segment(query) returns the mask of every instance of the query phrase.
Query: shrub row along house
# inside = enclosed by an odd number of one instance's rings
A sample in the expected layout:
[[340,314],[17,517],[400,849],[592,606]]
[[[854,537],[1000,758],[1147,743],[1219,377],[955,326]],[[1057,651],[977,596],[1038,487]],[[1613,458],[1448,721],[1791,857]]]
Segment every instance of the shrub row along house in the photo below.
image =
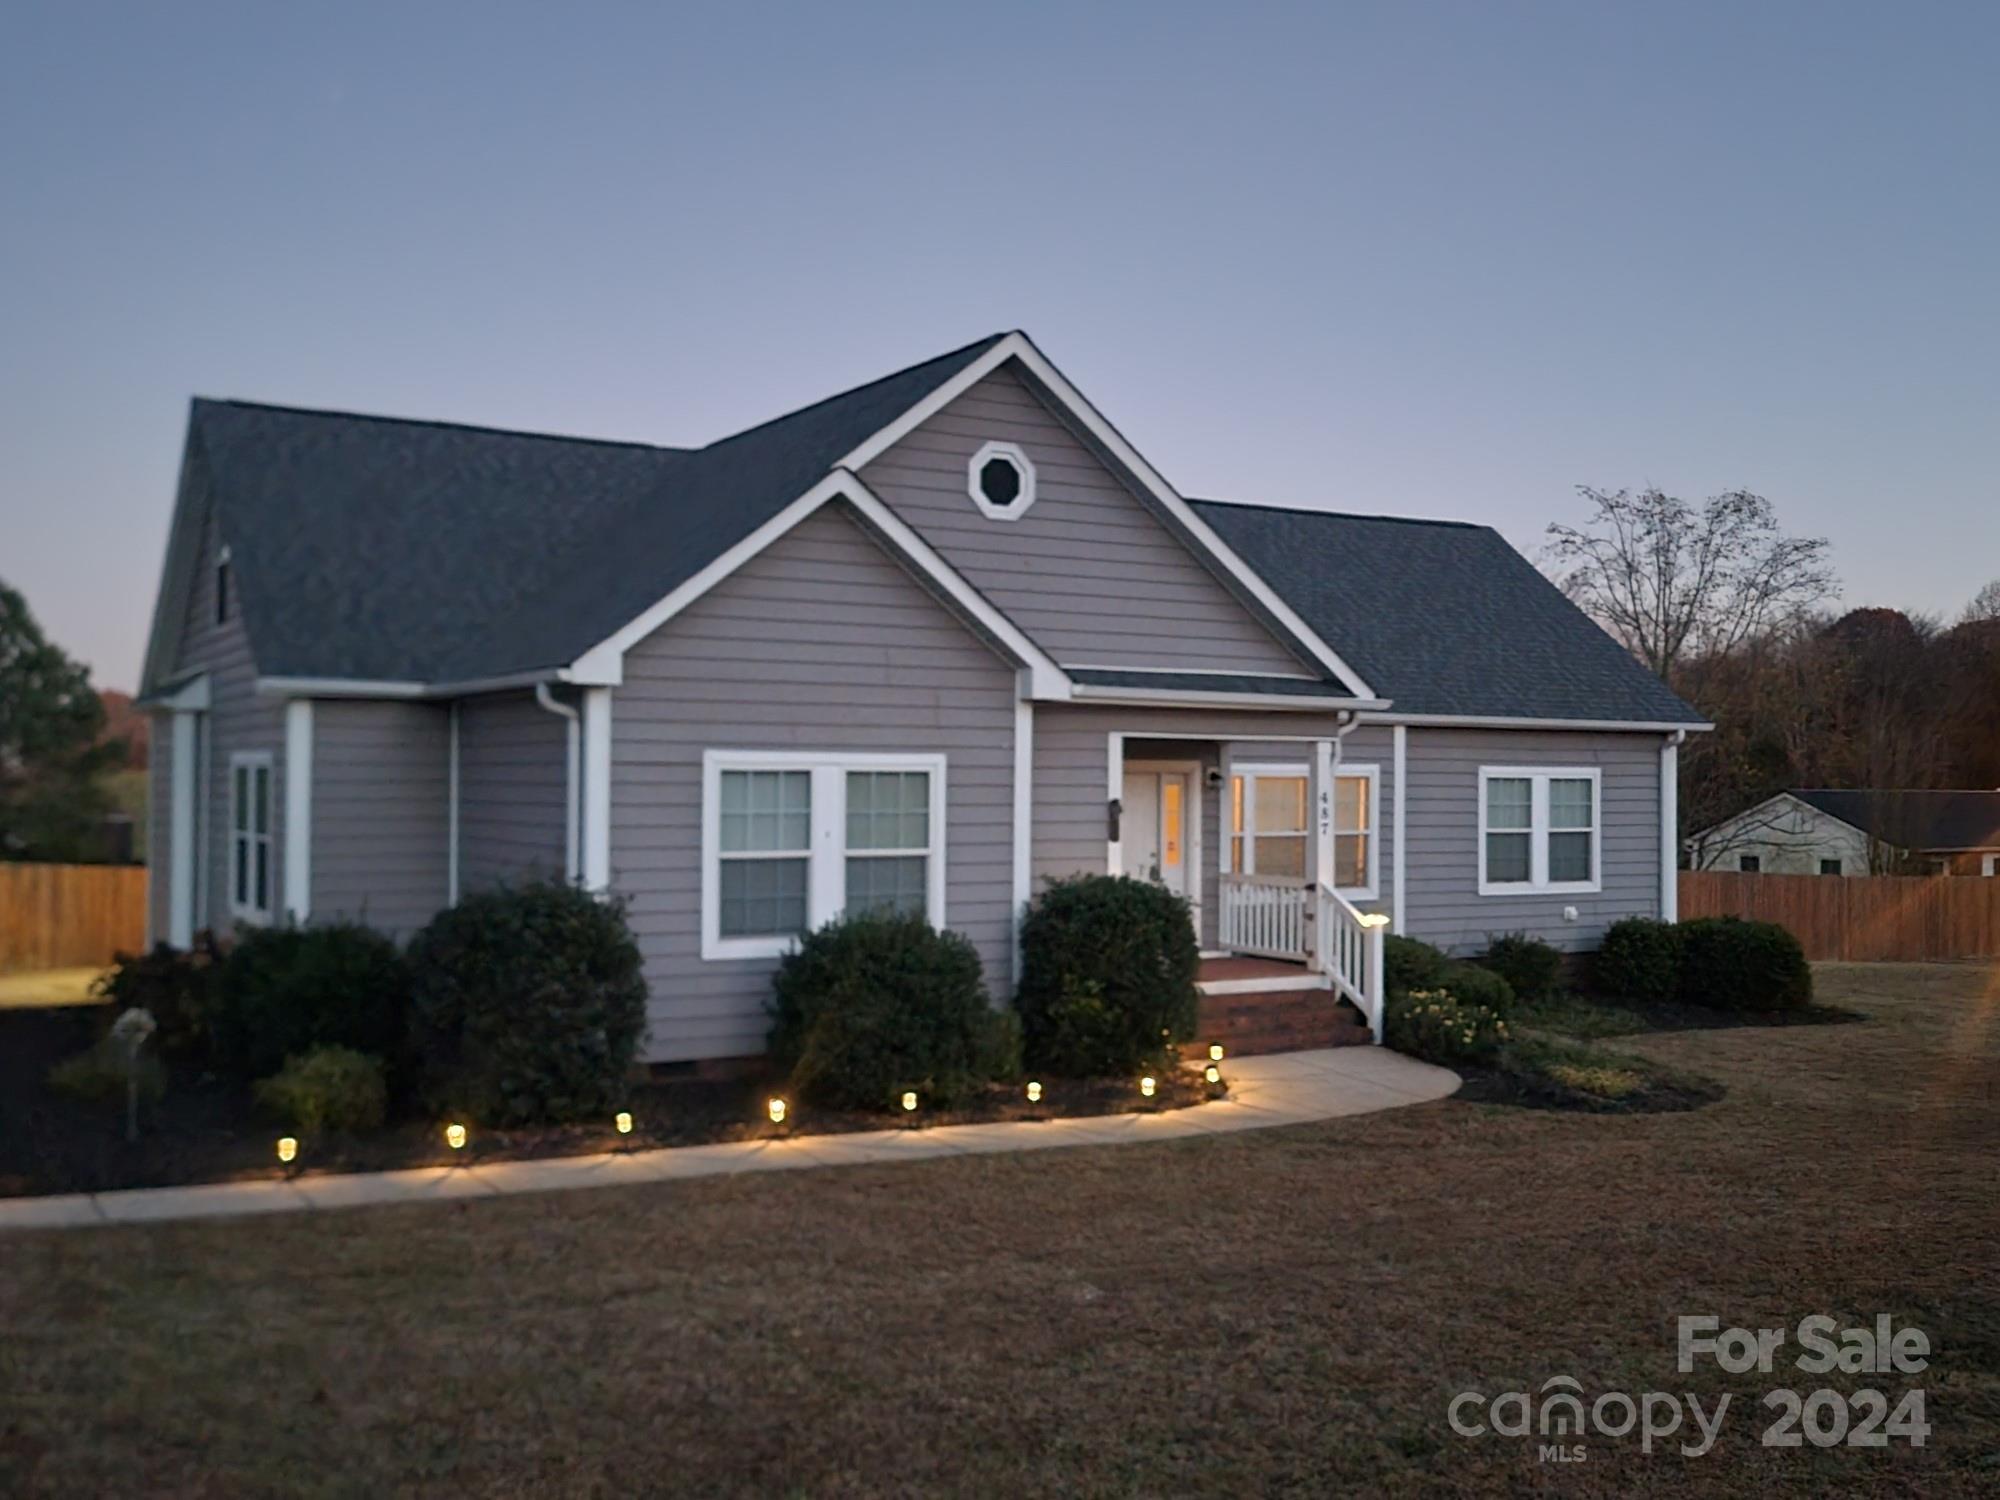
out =
[[194,402],[143,689],[155,721],[154,934],[183,945],[200,929],[348,917],[403,935],[470,891],[550,872],[626,898],[651,987],[649,1060],[682,1062],[758,1053],[776,958],[805,930],[863,906],[917,912],[973,942],[995,995],[1012,993],[1022,909],[1043,879],[1084,871],[1142,875],[1186,895],[1205,953],[1255,956],[1267,971],[1232,982],[1377,1008],[1367,956],[1374,919],[1460,952],[1516,930],[1584,951],[1620,916],[1674,914],[1675,746],[1702,723],[1488,528],[1188,500],[1176,492],[1021,332],[991,337],[700,449],[675,449],[210,400]]

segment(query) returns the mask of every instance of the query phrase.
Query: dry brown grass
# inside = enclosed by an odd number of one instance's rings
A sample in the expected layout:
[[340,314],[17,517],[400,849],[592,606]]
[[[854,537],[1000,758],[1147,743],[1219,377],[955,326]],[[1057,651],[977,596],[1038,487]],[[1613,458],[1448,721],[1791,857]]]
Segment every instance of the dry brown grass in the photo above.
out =
[[[1728,1098],[1695,1113],[1599,1118],[1448,1102],[1374,1117],[1198,1142],[701,1181],[623,1190],[265,1220],[48,1234],[0,1241],[0,1492],[63,1494],[1265,1494],[1571,1492],[1818,1494],[1852,1485],[1916,1494],[1993,1492],[2000,1479],[1999,981],[1983,967],[1823,969],[1822,995],[1871,1013],[1870,1024],[1672,1033],[1620,1045],[1727,1083]],[[1674,1374],[1673,1317],[1706,1310],[1731,1323],[1791,1326],[1807,1312],[1916,1321],[1935,1341],[1926,1450],[1760,1450],[1763,1390],[1818,1379]],[[1532,1389],[1559,1372],[1604,1389],[1737,1391],[1720,1448],[1701,1460],[1598,1440],[1582,1466],[1540,1466],[1531,1443],[1452,1436],[1444,1406],[1459,1389]]]

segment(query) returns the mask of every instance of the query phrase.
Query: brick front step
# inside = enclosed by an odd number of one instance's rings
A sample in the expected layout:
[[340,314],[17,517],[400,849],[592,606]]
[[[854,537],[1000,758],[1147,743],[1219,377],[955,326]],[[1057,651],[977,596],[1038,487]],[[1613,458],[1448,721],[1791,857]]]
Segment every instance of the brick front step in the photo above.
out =
[[1231,995],[1202,995],[1196,1049],[1219,1041],[1231,1055],[1242,1056],[1350,1045],[1368,1045],[1373,1039],[1358,1011],[1344,998],[1324,988]]

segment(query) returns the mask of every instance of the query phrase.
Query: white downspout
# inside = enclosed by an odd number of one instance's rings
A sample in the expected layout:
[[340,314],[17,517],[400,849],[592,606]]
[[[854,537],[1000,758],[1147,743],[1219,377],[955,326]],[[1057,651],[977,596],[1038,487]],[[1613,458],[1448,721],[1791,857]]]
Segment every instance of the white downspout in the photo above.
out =
[[566,720],[565,855],[565,878],[573,883],[579,877],[579,774],[581,721],[577,710],[554,698],[547,682],[535,684],[535,700],[542,708]]
[[1666,737],[1661,749],[1660,770],[1660,919],[1670,923],[1678,920],[1678,747],[1685,741],[1687,730],[1677,730]]

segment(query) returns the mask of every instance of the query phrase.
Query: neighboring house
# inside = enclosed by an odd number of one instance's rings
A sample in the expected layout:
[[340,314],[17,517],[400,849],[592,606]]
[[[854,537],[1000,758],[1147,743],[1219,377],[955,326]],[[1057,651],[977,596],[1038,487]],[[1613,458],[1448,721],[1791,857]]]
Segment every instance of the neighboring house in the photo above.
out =
[[1675,746],[1702,722],[1488,528],[1193,501],[1181,497],[1019,332],[992,337],[694,451],[208,400],[194,402],[142,696],[156,719],[154,930],[180,944],[202,927],[354,917],[405,936],[462,893],[542,873],[622,895],[647,966],[652,1061],[723,1058],[761,1051],[772,968],[800,931],[863,903],[917,910],[974,941],[996,997],[1013,991],[1019,916],[1041,881],[1080,872],[1141,873],[1188,896],[1206,950],[1279,959],[1362,1002],[1372,919],[1461,951],[1516,930],[1586,950],[1617,917],[1674,913]]
[[1993,877],[2000,872],[2000,790],[1851,790],[1797,789],[1778,794],[1685,840],[1690,864],[1696,869],[1769,873],[1861,876],[1873,873],[1928,873]]

